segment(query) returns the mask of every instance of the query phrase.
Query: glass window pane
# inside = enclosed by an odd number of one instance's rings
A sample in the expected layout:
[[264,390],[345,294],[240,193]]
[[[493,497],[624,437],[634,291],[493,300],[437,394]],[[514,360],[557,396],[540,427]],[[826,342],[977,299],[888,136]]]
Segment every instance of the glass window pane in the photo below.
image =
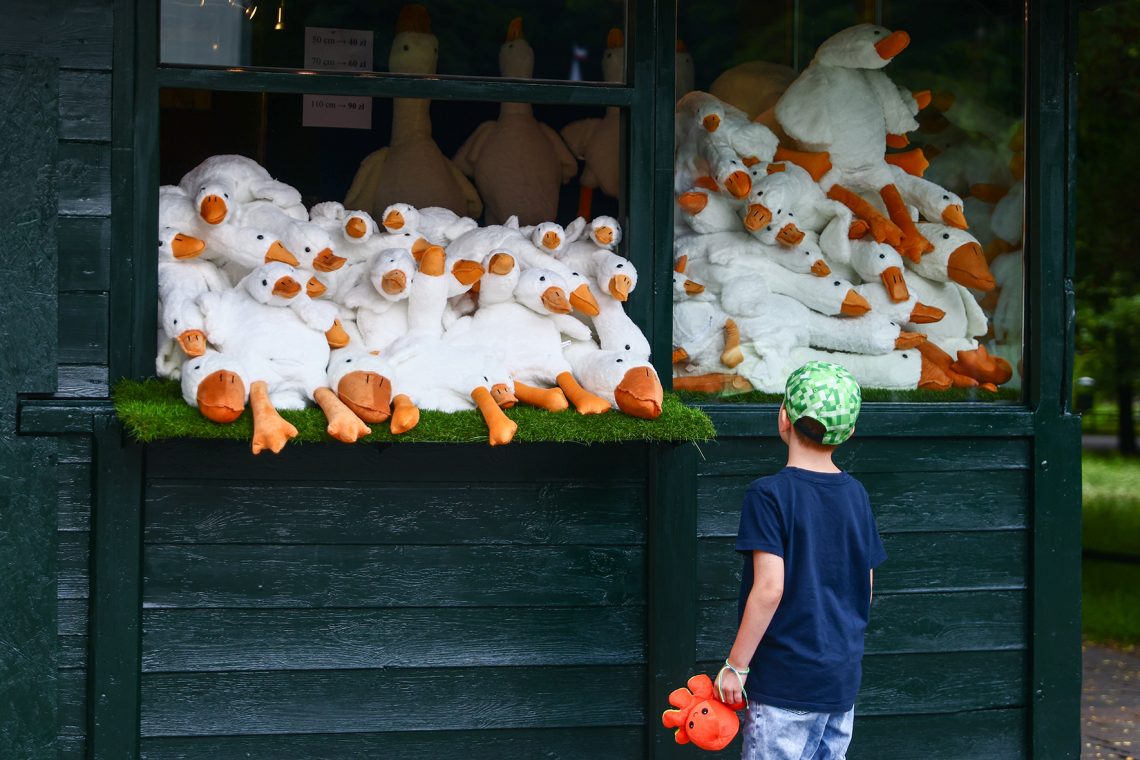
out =
[[170,65],[269,67],[296,70],[328,70],[598,82],[624,82],[625,3],[596,0],[571,4],[532,2],[512,5],[509,11],[453,0],[417,5],[314,0],[163,0],[161,18],[161,62]]
[[776,399],[790,370],[812,358],[848,365],[875,399],[928,400],[1018,400],[1023,346],[1023,212],[1024,12],[1020,3],[881,2],[837,3],[832,0],[794,0],[762,14],[741,6],[689,1],[679,5],[677,73],[678,102],[675,189],[674,387],[745,400]]

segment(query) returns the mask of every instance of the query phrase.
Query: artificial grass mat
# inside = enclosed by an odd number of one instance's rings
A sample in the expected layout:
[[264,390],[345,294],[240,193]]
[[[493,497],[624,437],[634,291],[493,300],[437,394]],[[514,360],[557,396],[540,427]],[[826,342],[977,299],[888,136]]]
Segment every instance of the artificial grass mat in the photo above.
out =
[[[866,402],[919,402],[923,403],[975,401],[980,402],[1016,402],[1022,399],[1021,390],[1001,388],[995,393],[974,388],[951,388],[945,391],[935,391],[918,389],[910,390],[899,390],[868,388],[862,388],[862,400]],[[717,404],[721,403],[742,404],[780,403],[783,399],[783,394],[754,391],[732,394],[722,394],[687,391],[676,392],[681,401],[692,404]]]
[[[571,411],[553,413],[520,405],[505,412],[519,426],[513,442],[569,442],[586,444],[627,441],[706,441],[715,437],[715,428],[706,414],[681,402],[676,394],[665,393],[661,414],[656,420],[639,419],[614,411],[599,415],[581,415]],[[252,437],[252,417],[248,408],[234,423],[222,425],[208,420],[182,399],[179,383],[169,380],[121,381],[115,385],[112,395],[117,413],[125,428],[140,442],[185,438],[249,441]],[[371,425],[373,432],[359,442],[451,442],[458,443],[487,442],[487,428],[480,414],[475,410],[449,413],[423,410],[417,427],[399,436],[391,434],[386,423]],[[296,411],[282,410],[281,415],[298,429],[298,435],[291,443],[334,441],[325,431],[327,421],[319,408]]]

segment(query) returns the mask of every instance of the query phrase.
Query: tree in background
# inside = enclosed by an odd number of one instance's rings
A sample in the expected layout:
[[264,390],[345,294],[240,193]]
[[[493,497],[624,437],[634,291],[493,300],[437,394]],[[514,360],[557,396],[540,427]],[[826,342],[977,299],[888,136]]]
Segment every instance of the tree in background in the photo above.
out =
[[1101,387],[1113,387],[1119,411],[1118,436],[1121,453],[1136,454],[1135,429],[1132,408],[1135,386],[1140,377],[1140,216],[1137,206],[1140,177],[1140,144],[1136,139],[1140,122],[1140,0],[1120,0],[1082,9],[1079,22],[1078,68],[1079,78],[1076,254],[1077,258],[1078,348],[1085,371],[1093,373]]

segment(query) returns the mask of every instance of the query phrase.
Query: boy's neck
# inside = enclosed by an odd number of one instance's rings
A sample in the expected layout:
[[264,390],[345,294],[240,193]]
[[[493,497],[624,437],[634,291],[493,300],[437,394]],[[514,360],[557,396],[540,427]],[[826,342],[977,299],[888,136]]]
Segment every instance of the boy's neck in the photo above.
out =
[[787,466],[814,472],[829,473],[837,473],[842,471],[834,463],[832,457],[833,449],[824,450],[811,448],[801,445],[793,434],[788,442],[788,455]]

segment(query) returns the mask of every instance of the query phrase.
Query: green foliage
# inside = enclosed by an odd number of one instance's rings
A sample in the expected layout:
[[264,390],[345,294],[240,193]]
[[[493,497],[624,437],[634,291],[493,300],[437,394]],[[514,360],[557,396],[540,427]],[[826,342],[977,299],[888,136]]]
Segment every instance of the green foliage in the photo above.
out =
[[1086,638],[1096,641],[1123,644],[1140,644],[1140,565],[1087,559],[1082,564],[1082,632]]
[[[715,437],[715,430],[709,418],[703,412],[685,405],[673,394],[666,394],[661,415],[657,420],[637,419],[617,412],[585,416],[570,411],[558,414],[520,406],[505,412],[519,427],[515,442],[558,441],[584,444],[636,440],[655,441],[706,441]],[[163,380],[132,381],[122,380],[114,387],[113,395],[117,414],[127,430],[138,440],[144,442],[175,438],[250,440],[252,436],[252,419],[248,408],[233,424],[223,425],[206,420],[197,410],[184,402],[177,383]],[[385,424],[372,425],[373,433],[361,440],[365,442],[478,442],[487,440],[487,428],[477,411],[449,413],[423,411],[418,427],[402,435],[392,435]],[[325,431],[326,421],[320,409],[311,408],[299,411],[282,411],[282,416],[298,428],[299,434],[292,443],[332,441]]]
[[1140,461],[1118,457],[1093,456],[1086,454],[1082,459],[1083,523],[1083,548],[1096,551],[1140,557]]

